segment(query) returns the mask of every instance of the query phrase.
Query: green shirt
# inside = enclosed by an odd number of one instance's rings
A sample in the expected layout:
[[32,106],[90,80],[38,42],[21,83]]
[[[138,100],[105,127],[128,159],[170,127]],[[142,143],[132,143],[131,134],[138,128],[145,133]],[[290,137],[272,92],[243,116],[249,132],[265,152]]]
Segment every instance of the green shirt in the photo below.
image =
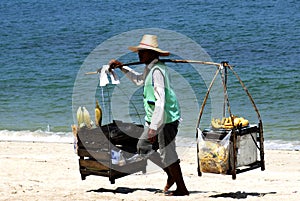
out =
[[180,117],[180,111],[178,102],[175,94],[173,90],[170,85],[170,82],[169,77],[167,72],[167,68],[164,63],[160,62],[157,62],[151,69],[150,71],[146,77],[144,83],[144,106],[146,114],[145,120],[149,122],[151,122],[152,117],[155,107],[156,98],[154,94],[153,72],[156,70],[160,70],[160,71],[164,78],[165,92],[164,116],[163,124],[164,123],[170,123],[175,121],[179,119]]

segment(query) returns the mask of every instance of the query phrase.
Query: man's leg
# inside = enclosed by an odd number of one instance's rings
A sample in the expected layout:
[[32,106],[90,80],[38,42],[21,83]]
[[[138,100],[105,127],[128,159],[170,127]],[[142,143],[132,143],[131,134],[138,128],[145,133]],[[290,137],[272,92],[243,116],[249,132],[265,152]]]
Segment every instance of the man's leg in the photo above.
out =
[[150,143],[148,139],[148,128],[146,127],[138,142],[137,147],[138,153],[141,155],[146,157],[150,160],[155,164],[161,168],[165,171],[168,177],[167,182],[165,186],[163,191],[166,192],[168,191],[170,187],[174,184],[174,179],[172,178],[168,168],[165,165],[162,161],[162,159],[159,153],[155,151],[157,150],[159,146],[158,143],[158,138],[160,137],[157,137],[157,141],[153,144]]
[[163,169],[166,173],[168,178],[167,177],[167,182],[163,190],[163,192],[167,192],[175,182],[170,172],[168,167],[165,167],[165,164],[163,163],[159,153],[155,151],[155,152],[152,153],[149,157],[150,160],[155,164]]
[[177,121],[165,125],[163,129],[163,133],[164,134],[157,138],[159,138],[160,151],[163,159],[163,163],[166,165],[171,179],[172,177],[172,181],[176,182],[177,188],[175,191],[170,193],[169,195],[178,196],[189,195],[189,193],[185,185],[179,163],[180,161],[177,154],[176,149],[175,139],[178,131],[178,126],[179,122]]
[[189,193],[185,185],[182,174],[180,165],[180,161],[177,161],[168,167],[169,170],[172,177],[176,183],[177,187],[175,191],[172,192],[168,195],[173,196],[182,196],[189,195]]

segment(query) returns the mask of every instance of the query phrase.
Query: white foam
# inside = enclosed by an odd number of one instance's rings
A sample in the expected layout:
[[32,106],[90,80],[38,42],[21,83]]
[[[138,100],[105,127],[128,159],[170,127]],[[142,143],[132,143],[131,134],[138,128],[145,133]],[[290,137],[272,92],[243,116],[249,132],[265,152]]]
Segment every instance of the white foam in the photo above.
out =
[[289,141],[277,140],[273,140],[271,141],[265,141],[264,145],[265,149],[272,150],[300,150],[300,141]]
[[36,131],[32,131],[26,130],[22,131],[18,131],[0,130],[0,141],[15,141],[34,142],[48,142],[67,143],[73,143],[73,134],[70,132],[54,132],[38,130]]

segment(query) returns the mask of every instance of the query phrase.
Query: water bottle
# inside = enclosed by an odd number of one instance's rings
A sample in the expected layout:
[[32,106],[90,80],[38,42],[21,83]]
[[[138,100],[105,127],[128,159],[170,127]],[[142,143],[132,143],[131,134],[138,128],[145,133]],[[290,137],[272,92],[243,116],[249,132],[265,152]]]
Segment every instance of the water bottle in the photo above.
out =
[[124,157],[121,149],[119,152],[119,158],[118,165],[120,166],[124,166],[126,163],[125,157]]
[[119,158],[120,158],[119,154],[120,153],[114,150],[111,150],[111,160],[112,164],[117,165],[119,162]]

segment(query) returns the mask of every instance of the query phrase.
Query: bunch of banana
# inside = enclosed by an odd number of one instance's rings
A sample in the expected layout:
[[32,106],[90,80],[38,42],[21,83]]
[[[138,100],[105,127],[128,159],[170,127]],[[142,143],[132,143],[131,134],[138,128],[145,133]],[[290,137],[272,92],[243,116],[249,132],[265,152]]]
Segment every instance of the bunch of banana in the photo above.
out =
[[242,117],[237,117],[233,115],[230,117],[223,117],[222,119],[216,118],[218,119],[213,118],[211,122],[212,127],[216,129],[234,129],[232,128],[237,127],[241,125],[242,125],[242,127],[248,126],[249,125],[249,121],[246,119]]

